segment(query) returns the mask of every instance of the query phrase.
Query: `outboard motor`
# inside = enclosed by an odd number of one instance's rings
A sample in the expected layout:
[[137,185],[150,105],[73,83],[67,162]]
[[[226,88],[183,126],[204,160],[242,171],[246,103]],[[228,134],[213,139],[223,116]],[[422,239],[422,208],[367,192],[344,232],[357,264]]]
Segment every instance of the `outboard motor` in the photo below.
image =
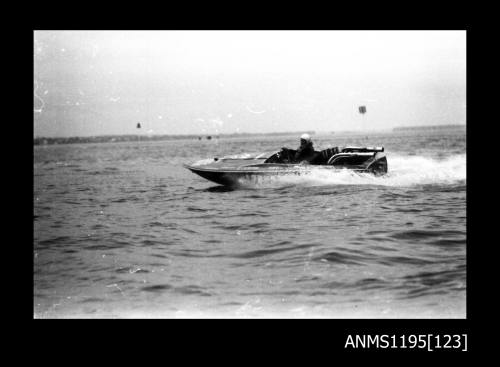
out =
[[368,171],[372,173],[377,176],[387,174],[388,170],[387,158],[386,157],[384,153],[377,153],[374,158],[374,161],[368,167]]

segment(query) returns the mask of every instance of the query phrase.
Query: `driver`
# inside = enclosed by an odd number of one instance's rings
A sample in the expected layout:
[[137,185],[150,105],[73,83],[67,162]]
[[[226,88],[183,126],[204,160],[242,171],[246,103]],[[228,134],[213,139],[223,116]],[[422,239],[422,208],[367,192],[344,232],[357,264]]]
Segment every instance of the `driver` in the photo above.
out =
[[296,152],[294,156],[294,161],[299,162],[304,162],[304,161],[308,163],[315,157],[315,153],[310,135],[306,133],[306,134],[301,135],[300,140],[300,145]]

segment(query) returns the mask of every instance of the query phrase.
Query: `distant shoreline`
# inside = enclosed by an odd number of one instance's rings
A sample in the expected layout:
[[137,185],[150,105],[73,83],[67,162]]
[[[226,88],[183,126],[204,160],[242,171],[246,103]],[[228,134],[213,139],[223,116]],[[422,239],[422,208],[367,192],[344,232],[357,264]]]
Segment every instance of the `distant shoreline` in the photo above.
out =
[[205,134],[153,135],[141,135],[137,134],[123,135],[108,135],[79,137],[34,137],[34,145],[72,144],[81,143],[102,143],[117,142],[140,141],[151,141],[174,140],[209,140],[223,138],[229,138],[261,136],[274,136],[299,135],[306,133],[311,135],[315,135],[315,131],[302,131],[298,132],[283,132],[261,133],[244,133],[222,134]]
[[48,145],[71,144],[100,143],[131,142],[129,141],[154,141],[177,140],[192,140],[209,141],[213,139],[228,138],[253,137],[264,136],[295,136],[307,133],[311,135],[324,134],[340,135],[351,134],[363,134],[380,133],[403,132],[436,131],[448,131],[465,130],[466,125],[434,125],[430,126],[418,126],[398,127],[391,129],[376,131],[342,131],[320,132],[311,131],[289,132],[251,133],[213,134],[215,135],[205,134],[193,134],[161,135],[141,135],[137,134],[121,135],[110,135],[90,136],[80,137],[76,136],[72,137],[34,137],[34,145]]
[[392,131],[396,132],[407,131],[411,131],[432,130],[450,130],[465,129],[467,125],[451,124],[449,125],[441,125],[417,126],[397,127],[392,129]]

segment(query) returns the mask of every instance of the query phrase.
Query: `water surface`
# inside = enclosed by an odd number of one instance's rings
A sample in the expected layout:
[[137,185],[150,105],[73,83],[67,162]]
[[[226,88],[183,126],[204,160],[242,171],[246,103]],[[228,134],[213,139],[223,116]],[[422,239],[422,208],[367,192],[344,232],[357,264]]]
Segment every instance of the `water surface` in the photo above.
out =
[[384,178],[347,172],[332,173],[318,172],[305,176],[283,177],[250,184],[240,189],[228,189],[205,180],[184,169],[181,164],[227,155],[272,151],[283,146],[295,148],[299,140],[289,136],[197,140],[34,146],[34,317],[220,317],[441,318],[464,318],[466,286],[466,146],[464,132],[421,132],[359,135],[321,135],[313,137],[316,150],[339,145],[384,145],[388,156],[389,174]]

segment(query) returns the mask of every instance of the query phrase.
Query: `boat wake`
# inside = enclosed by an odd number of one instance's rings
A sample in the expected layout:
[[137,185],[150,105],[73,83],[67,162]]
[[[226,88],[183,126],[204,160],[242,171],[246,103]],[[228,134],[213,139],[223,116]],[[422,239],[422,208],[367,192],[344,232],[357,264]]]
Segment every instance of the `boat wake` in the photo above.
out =
[[300,174],[255,178],[251,180],[242,180],[240,185],[256,187],[277,187],[285,185],[305,185],[312,186],[335,185],[371,185],[397,187],[404,187],[424,185],[447,185],[466,184],[466,155],[462,154],[440,159],[418,156],[399,156],[391,155],[388,160],[389,170],[387,174],[382,176],[377,176],[367,173],[356,173],[351,170],[346,170],[331,171],[313,167],[309,170]]

